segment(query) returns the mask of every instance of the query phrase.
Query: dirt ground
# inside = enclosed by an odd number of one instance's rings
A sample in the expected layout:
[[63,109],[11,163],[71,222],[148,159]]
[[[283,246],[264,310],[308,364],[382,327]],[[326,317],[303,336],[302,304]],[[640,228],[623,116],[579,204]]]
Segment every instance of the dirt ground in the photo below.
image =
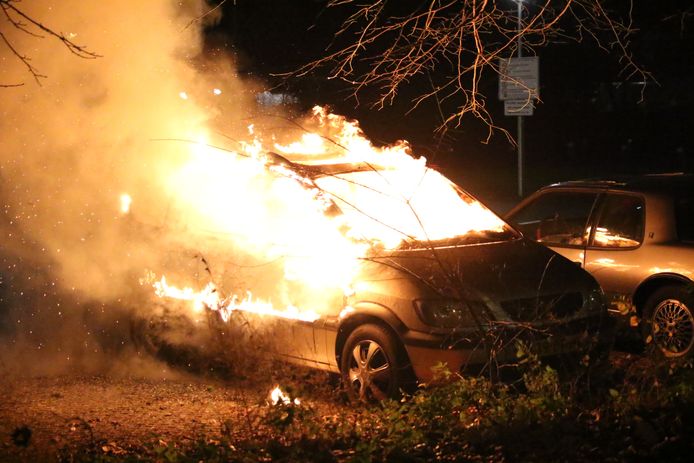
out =
[[[118,455],[127,451],[138,453],[147,445],[165,446],[169,443],[186,444],[204,435],[207,440],[224,435],[233,441],[241,441],[259,428],[258,416],[269,407],[269,392],[275,385],[269,376],[287,378],[283,388],[290,393],[300,387],[299,397],[321,416],[326,417],[349,409],[327,377],[318,372],[299,370],[278,371],[254,380],[225,380],[218,377],[195,375],[164,367],[160,372],[152,370],[150,375],[131,376],[122,373],[102,375],[55,374],[50,376],[26,376],[6,371],[0,374],[0,463],[17,462],[68,461],[77,450],[89,449],[93,454]],[[645,360],[644,356],[614,351],[611,357],[612,366],[619,369],[636,368]]]
[[118,377],[64,375],[49,377],[0,377],[0,461],[55,461],[60,454],[81,446],[94,446],[105,453],[118,453],[126,449],[138,448],[144,443],[170,440],[182,442],[200,435],[216,436],[225,428],[227,433],[240,433],[252,425],[253,410],[266,405],[269,391],[273,385],[263,387],[181,375],[173,379],[150,379]]

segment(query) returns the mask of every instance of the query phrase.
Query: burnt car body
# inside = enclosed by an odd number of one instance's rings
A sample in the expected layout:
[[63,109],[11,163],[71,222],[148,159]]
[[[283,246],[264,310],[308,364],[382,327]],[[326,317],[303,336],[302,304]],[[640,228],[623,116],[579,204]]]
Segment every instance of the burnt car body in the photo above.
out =
[[584,268],[593,275],[602,286],[608,298],[609,309],[623,327],[638,328],[645,342],[657,346],[657,351],[670,358],[687,357],[694,351],[694,214],[694,177],[689,174],[662,174],[629,177],[607,180],[589,180],[564,182],[547,186],[534,193],[511,210],[505,217],[528,237],[544,244]]
[[[347,389],[354,397],[380,399],[397,394],[400,387],[413,381],[427,382],[432,379],[434,366],[445,364],[452,373],[491,371],[517,362],[518,341],[541,357],[570,356],[572,360],[603,352],[610,346],[611,336],[603,293],[594,278],[567,259],[543,246],[523,237],[518,231],[494,216],[502,226],[496,230],[473,231],[460,236],[438,240],[404,240],[397,248],[372,250],[359,264],[359,275],[349,292],[330,294],[319,318],[308,320],[278,318],[273,325],[274,337],[282,340],[274,351],[291,362],[340,374]],[[312,187],[323,189],[333,202],[329,213],[340,214],[349,206],[360,212],[369,209],[326,190],[320,179],[344,181],[358,185],[352,176],[375,169],[371,164],[300,165],[274,155],[273,163],[280,164],[310,181]],[[222,261],[213,263],[219,274],[233,275],[240,270],[237,264],[226,267]],[[462,202],[478,202],[448,180],[447,184]],[[247,319],[247,314],[235,311],[227,321],[217,320],[217,326],[235,322],[235,316]]]

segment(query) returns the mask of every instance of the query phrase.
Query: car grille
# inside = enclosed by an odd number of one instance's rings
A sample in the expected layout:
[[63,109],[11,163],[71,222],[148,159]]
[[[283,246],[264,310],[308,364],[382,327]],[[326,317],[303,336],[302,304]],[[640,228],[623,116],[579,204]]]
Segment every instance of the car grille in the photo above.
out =
[[501,302],[501,306],[508,315],[515,320],[520,321],[531,321],[556,318],[564,318],[572,315],[582,308],[583,302],[583,295],[579,292],[569,292],[565,293],[550,295],[541,295],[538,297],[519,299]]

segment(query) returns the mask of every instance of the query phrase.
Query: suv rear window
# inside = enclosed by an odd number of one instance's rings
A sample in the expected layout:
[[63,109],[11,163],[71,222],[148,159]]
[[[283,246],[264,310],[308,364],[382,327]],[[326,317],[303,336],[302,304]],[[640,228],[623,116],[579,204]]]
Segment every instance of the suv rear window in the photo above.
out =
[[642,197],[624,194],[608,194],[604,200],[600,216],[592,238],[592,246],[608,248],[624,248],[635,247],[641,244],[644,230],[644,209]]
[[680,197],[675,200],[675,212],[676,216],[678,237],[680,241],[694,242],[694,197],[688,196]]

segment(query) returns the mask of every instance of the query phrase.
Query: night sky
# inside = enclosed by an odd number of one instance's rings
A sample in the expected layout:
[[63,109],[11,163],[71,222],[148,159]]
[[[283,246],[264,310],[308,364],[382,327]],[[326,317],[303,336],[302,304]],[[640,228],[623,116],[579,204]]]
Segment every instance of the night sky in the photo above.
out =
[[[651,73],[654,79],[643,84],[638,77],[626,79],[615,54],[598,49],[593,42],[555,44],[534,50],[540,57],[541,102],[533,115],[525,120],[526,194],[544,184],[573,178],[649,172],[694,171],[690,131],[694,98],[691,80],[694,70],[694,19],[690,0],[655,1],[635,1],[633,13],[634,25],[638,29],[631,44],[635,60]],[[470,116],[460,128],[449,131],[443,139],[432,133],[438,122],[434,105],[428,104],[407,115],[409,100],[420,89],[415,86],[404,90],[393,105],[377,112],[370,107],[367,93],[358,103],[350,96],[350,88],[319,73],[307,77],[286,79],[269,75],[290,71],[321,55],[330,43],[344,16],[343,10],[324,7],[323,1],[279,2],[263,0],[237,0],[224,3],[224,16],[221,23],[207,31],[207,50],[233,54],[239,62],[239,72],[266,79],[268,86],[296,94],[304,105],[329,104],[335,111],[357,119],[373,141],[386,143],[405,138],[413,144],[416,154],[424,155],[462,185],[490,202],[507,203],[514,200],[516,188],[516,150],[501,133],[496,133],[489,143],[484,143],[488,128]],[[497,77],[489,72],[482,84],[495,123],[515,134],[516,118],[503,116],[503,103],[497,99]],[[629,2],[612,2],[617,9]]]

